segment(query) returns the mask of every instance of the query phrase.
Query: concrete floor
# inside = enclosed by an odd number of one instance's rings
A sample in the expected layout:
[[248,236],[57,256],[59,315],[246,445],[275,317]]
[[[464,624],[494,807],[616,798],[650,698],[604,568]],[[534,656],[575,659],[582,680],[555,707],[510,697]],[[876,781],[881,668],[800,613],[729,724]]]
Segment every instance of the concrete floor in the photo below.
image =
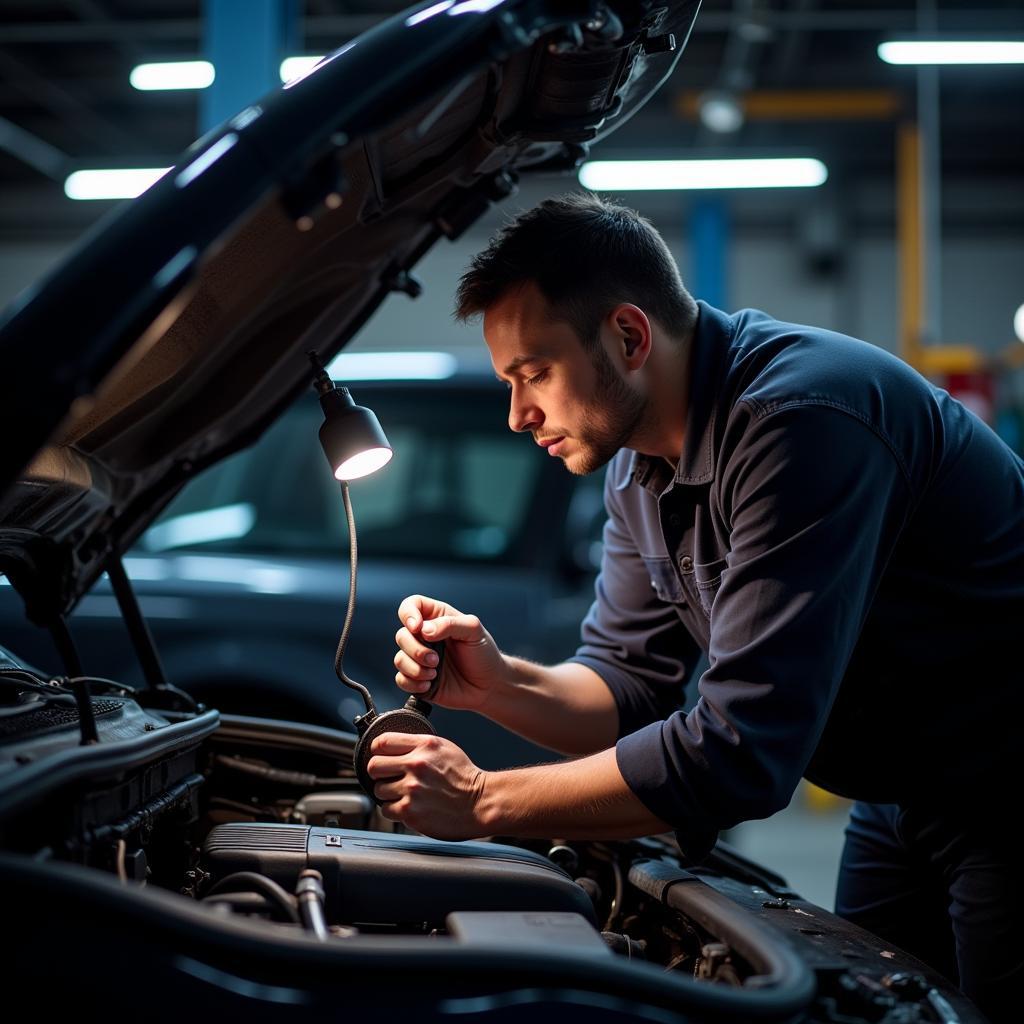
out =
[[744,823],[729,832],[727,839],[742,852],[783,876],[794,890],[806,899],[832,911],[839,859],[843,843],[843,832],[848,816],[850,803],[825,793],[802,782],[789,806],[769,819]]

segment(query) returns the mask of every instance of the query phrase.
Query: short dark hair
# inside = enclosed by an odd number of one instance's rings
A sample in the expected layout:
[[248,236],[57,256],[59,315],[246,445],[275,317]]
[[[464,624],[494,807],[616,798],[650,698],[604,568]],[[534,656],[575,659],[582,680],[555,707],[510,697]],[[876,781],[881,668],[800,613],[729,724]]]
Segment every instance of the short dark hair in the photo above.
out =
[[484,251],[474,257],[458,284],[455,319],[464,322],[484,312],[513,288],[533,281],[549,304],[554,318],[569,323],[586,347],[594,346],[603,317],[619,302],[634,302],[674,337],[688,338],[697,320],[697,306],[683,284],[675,261],[659,232],[637,212],[589,193],[571,193],[541,202],[502,228]]

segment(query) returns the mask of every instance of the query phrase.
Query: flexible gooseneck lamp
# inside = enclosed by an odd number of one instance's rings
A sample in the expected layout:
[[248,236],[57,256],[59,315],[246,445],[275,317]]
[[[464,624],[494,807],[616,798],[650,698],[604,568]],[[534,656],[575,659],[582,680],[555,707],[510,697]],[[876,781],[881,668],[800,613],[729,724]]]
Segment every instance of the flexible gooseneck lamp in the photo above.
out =
[[412,694],[401,708],[379,713],[368,688],[347,676],[344,670],[343,661],[356,605],[357,543],[354,515],[347,481],[369,475],[384,467],[392,459],[393,451],[375,414],[368,408],[356,405],[348,389],[335,385],[315,352],[308,352],[315,374],[314,383],[325,419],[319,430],[320,441],[333,473],[340,483],[349,532],[350,558],[349,596],[346,614],[334,661],[335,673],[343,684],[359,692],[367,710],[353,720],[359,734],[353,758],[356,774],[365,791],[375,800],[374,785],[366,770],[373,738],[382,733],[437,734],[427,717],[432,709],[429,699],[439,683],[444,660],[444,642],[421,641],[438,653],[435,681],[424,697]]

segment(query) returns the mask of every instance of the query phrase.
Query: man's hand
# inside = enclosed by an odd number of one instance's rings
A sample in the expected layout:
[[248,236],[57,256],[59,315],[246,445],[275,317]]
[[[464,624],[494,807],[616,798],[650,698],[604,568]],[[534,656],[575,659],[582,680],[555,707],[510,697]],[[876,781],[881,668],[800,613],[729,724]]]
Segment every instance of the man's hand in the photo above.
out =
[[487,773],[478,768],[458,746],[446,739],[432,735],[416,735],[397,733],[384,733],[373,740],[367,772],[375,780],[374,793],[382,803],[381,812],[387,818],[401,822],[433,838],[454,840],[474,838],[487,834],[487,829],[479,819],[478,809]]
[[429,690],[436,677],[437,654],[420,641],[421,637],[432,642],[446,640],[446,657],[440,682],[430,700],[448,708],[481,711],[486,703],[492,684],[508,676],[510,671],[507,661],[477,617],[464,614],[452,606],[422,595],[413,595],[402,601],[397,614],[402,625],[395,636],[399,649],[394,659],[397,686],[410,693],[422,694]]
[[375,796],[383,802],[382,813],[436,839],[467,839],[500,833],[523,836],[604,839],[636,837],[669,831],[670,826],[652,814],[630,790],[617,766],[614,748],[579,760],[497,772],[483,772],[452,742],[437,736],[384,733],[372,742],[368,773],[375,781]]
[[573,662],[547,667],[502,653],[476,615],[464,614],[450,605],[422,595],[413,595],[403,600],[397,613],[402,624],[395,637],[399,648],[394,660],[397,686],[408,693],[426,694],[437,677],[438,655],[421,641],[445,641],[446,656],[440,683],[429,699],[448,708],[475,711],[541,746],[567,754],[586,754],[609,747],[617,739],[618,713],[611,691],[596,671]]

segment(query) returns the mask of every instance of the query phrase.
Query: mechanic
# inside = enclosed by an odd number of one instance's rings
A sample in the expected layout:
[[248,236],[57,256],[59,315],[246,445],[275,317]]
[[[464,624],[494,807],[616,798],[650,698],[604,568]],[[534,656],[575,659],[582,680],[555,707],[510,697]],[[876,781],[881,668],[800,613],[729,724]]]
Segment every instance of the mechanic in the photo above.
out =
[[[472,710],[572,760],[497,772],[482,771],[450,740],[384,733],[368,766],[385,815],[435,837],[457,839],[496,834],[618,839],[674,830],[684,857],[696,862],[710,851],[719,831],[786,807],[801,777],[855,800],[840,869],[837,912],[930,963],[998,1019],[1024,979],[1024,876],[1010,834],[1020,777],[1019,727],[1024,682],[1016,633],[1024,623],[1024,464],[985,424],[894,356],[871,344],[822,329],[779,322],[753,309],[728,315],[689,296],[662,236],[637,213],[588,195],[548,200],[503,228],[460,280],[457,317],[480,316],[493,365],[510,390],[510,423],[579,475],[606,468],[603,562],[576,656],[549,668],[503,653],[480,620],[440,600],[416,594],[400,603],[396,680],[403,691],[425,692],[434,680],[437,656],[419,640],[446,640],[447,658],[434,700],[447,707]],[[703,651],[709,656],[692,711],[681,711],[683,692]]]

